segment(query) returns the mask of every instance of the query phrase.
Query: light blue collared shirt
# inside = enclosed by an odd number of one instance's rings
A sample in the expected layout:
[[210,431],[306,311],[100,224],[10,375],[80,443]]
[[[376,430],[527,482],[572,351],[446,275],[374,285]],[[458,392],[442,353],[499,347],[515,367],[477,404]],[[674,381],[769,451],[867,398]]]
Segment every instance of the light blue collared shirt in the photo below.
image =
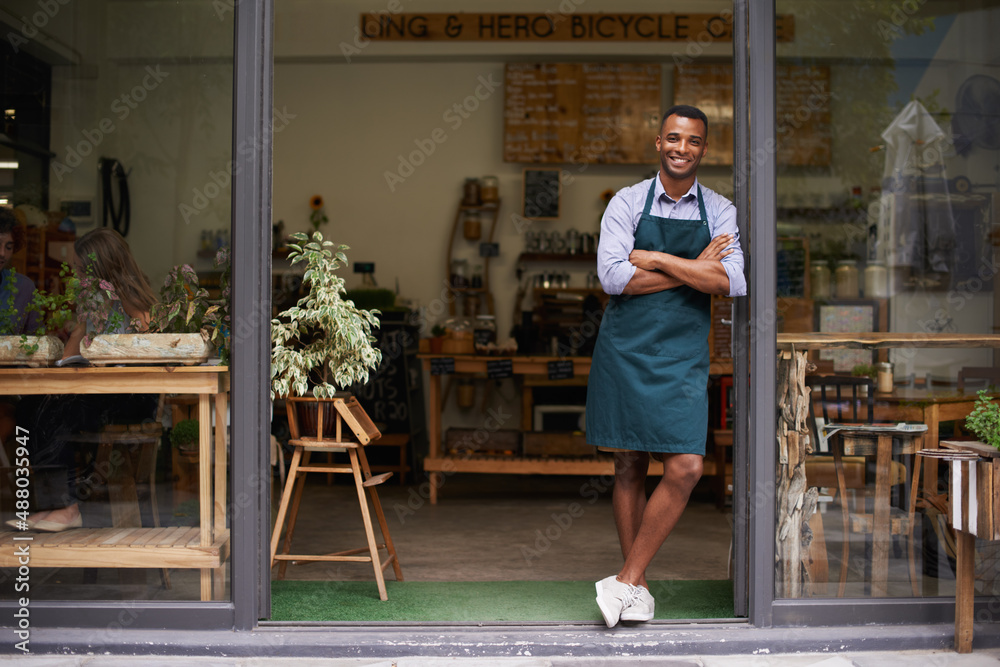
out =
[[[634,238],[652,179],[647,179],[637,184],[621,189],[610,201],[602,219],[597,261],[598,274],[604,291],[612,295],[620,295],[635,273],[636,267],[627,259],[634,248]],[[729,296],[746,296],[743,257],[736,220],[736,208],[729,200],[709,188],[701,186],[711,238],[727,233],[733,234],[735,240],[727,247],[735,251],[721,260],[729,279],[730,288]],[[698,179],[688,192],[675,202],[666,193],[657,174],[653,200],[650,212],[654,216],[678,219],[700,219],[697,197]]]

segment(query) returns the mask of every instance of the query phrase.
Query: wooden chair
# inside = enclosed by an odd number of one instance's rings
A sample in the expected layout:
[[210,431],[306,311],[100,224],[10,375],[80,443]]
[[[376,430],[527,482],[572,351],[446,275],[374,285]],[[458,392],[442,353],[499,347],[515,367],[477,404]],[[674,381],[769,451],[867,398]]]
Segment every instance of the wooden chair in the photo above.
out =
[[[388,600],[383,573],[391,563],[397,581],[403,581],[402,573],[377,492],[376,487],[391,477],[391,471],[373,477],[364,450],[365,446],[380,437],[380,433],[356,399],[320,399],[315,437],[301,435],[295,405],[304,402],[317,403],[313,398],[290,398],[286,400],[291,438],[288,443],[294,448],[288,474],[284,486],[270,545],[271,567],[280,562],[278,578],[283,580],[288,561],[307,562],[372,562],[381,601]],[[306,476],[308,472],[345,473],[353,475],[367,538],[367,546],[323,555],[290,553],[293,536]],[[329,462],[310,464],[310,454],[315,453],[346,452],[349,457],[349,465]],[[376,543],[368,505],[369,499],[374,510],[384,542]],[[333,405],[334,426],[329,431],[324,429],[325,405]],[[278,541],[291,503],[288,525],[281,554],[277,553]],[[381,559],[379,551],[386,550],[387,558]]]
[[976,385],[982,385],[982,389],[991,386],[1000,387],[1000,368],[992,367],[964,367],[959,370],[957,378],[957,387],[959,391],[964,391],[966,383],[970,380],[986,382],[975,382]]
[[[907,540],[910,581],[915,595],[919,595],[913,536],[914,516],[921,463],[916,454],[922,447],[925,425],[921,431],[920,425],[874,425],[874,383],[869,377],[834,376],[806,376],[806,384],[811,387],[810,416],[818,425],[818,435],[831,434],[827,441],[833,460],[842,515],[843,541],[838,597],[842,597],[846,591],[851,533],[871,534],[873,541],[873,571],[872,592],[874,596],[885,595],[885,582],[875,577],[877,565],[888,560],[888,546],[893,535],[904,535]],[[851,487],[867,490],[863,472],[866,459],[875,457],[876,490],[872,512],[852,510],[847,498],[848,479],[855,479]],[[910,481],[908,510],[904,515],[900,510],[892,516],[889,489],[907,480],[904,464],[891,460],[894,455],[911,456],[912,477]],[[876,517],[883,512],[889,512],[888,534],[876,534]],[[815,408],[818,403],[822,412],[822,422],[818,422]],[[807,466],[807,478],[818,478],[817,470],[811,476]],[[837,429],[847,424],[851,427]],[[873,425],[867,430],[863,425]]]

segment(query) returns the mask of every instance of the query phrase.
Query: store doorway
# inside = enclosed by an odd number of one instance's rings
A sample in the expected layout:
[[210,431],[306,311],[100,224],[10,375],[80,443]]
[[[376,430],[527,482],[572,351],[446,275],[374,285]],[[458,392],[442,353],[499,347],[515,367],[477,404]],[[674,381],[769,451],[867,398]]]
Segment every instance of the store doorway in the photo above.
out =
[[[416,621],[599,621],[593,598],[593,582],[619,569],[621,558],[611,508],[612,479],[591,448],[580,449],[576,434],[587,376],[550,380],[548,367],[526,397],[524,377],[503,369],[449,373],[441,379],[440,413],[431,406],[432,370],[423,367],[419,345],[438,325],[451,330],[450,344],[461,346],[467,331],[472,350],[451,348],[456,358],[475,349],[475,326],[459,320],[493,315],[499,348],[508,337],[550,361],[583,355],[571,337],[543,328],[569,313],[584,316],[583,299],[600,291],[593,282],[594,265],[578,260],[585,238],[598,232],[606,195],[655,174],[656,157],[618,164],[602,159],[565,159],[532,171],[555,173],[555,191],[545,187],[547,173],[525,174],[528,162],[504,158],[517,144],[503,128],[509,99],[508,65],[527,62],[540,69],[595,60],[583,53],[558,58],[543,54],[529,43],[517,55],[484,43],[458,50],[446,44],[414,61],[411,45],[373,42],[349,58],[339,52],[320,62],[291,57],[277,37],[274,73],[275,105],[291,119],[274,138],[274,210],[277,234],[309,230],[309,199],[321,195],[329,222],[317,225],[326,238],[351,246],[344,276],[353,295],[386,288],[405,312],[400,328],[412,327],[382,349],[393,362],[359,396],[375,422],[392,434],[406,431],[410,438],[403,463],[398,448],[369,448],[373,465],[401,467],[379,492],[406,581],[420,599],[437,595],[443,604]],[[647,573],[674,619],[733,618],[745,613],[745,564],[734,560],[742,524],[733,520],[732,477],[744,475],[732,451],[740,448],[739,386],[726,332],[713,336],[714,350],[729,360],[713,370],[713,433],[708,445],[711,473],[701,481],[683,518]],[[272,570],[272,620],[408,620],[377,615],[392,605],[379,604],[370,564],[290,564],[282,582]],[[365,543],[353,483],[330,483],[319,473],[307,485],[294,538],[321,552]],[[600,61],[611,69],[652,68],[659,83],[650,136],[631,150],[643,151],[652,141],[660,111],[674,102],[679,83],[674,58],[634,50]],[[468,216],[461,211],[468,177],[483,183],[496,178],[499,214]],[[702,182],[732,199],[734,187],[731,157],[703,166]],[[553,194],[557,209],[525,215],[525,190],[531,186]],[[555,610],[525,603],[513,612],[499,603],[517,589],[555,601]],[[280,302],[297,283],[276,254],[273,263]],[[711,64],[731,61],[731,42],[720,42]],[[484,602],[497,616],[476,618],[472,603]],[[435,463],[429,434],[439,421],[440,443]],[[388,575],[389,601],[405,598],[401,588]],[[730,301],[716,307],[719,323],[732,320]],[[682,600],[712,601],[699,609],[677,607]],[[458,456],[467,456],[475,470],[453,467]],[[590,150],[609,142],[597,129]],[[408,54],[366,57],[393,47]],[[570,598],[582,601],[578,612],[563,609]],[[524,333],[525,321],[537,328],[533,342]],[[542,450],[524,450],[528,440],[541,443]],[[545,451],[558,439],[561,451]],[[508,431],[520,436],[507,444]]]

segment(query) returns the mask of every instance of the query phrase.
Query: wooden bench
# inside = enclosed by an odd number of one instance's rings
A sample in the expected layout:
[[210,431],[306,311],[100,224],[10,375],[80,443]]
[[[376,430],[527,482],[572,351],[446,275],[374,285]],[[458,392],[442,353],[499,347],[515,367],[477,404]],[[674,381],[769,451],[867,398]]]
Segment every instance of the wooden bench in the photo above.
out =
[[110,565],[117,568],[190,568],[213,569],[221,567],[228,555],[229,530],[219,532],[210,546],[200,546],[200,527],[174,526],[155,528],[83,528],[54,533],[43,533],[8,530],[0,531],[0,567],[19,567],[19,557],[14,550],[27,546],[30,567],[106,567]]

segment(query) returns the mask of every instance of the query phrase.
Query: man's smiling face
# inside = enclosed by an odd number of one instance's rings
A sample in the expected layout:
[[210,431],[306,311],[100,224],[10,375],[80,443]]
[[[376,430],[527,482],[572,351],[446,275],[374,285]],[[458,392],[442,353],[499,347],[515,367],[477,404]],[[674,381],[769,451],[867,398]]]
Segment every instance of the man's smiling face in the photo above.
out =
[[683,180],[694,176],[707,149],[706,130],[703,121],[676,115],[672,115],[665,119],[660,134],[656,139],[656,146],[660,155],[662,170],[673,179]]

